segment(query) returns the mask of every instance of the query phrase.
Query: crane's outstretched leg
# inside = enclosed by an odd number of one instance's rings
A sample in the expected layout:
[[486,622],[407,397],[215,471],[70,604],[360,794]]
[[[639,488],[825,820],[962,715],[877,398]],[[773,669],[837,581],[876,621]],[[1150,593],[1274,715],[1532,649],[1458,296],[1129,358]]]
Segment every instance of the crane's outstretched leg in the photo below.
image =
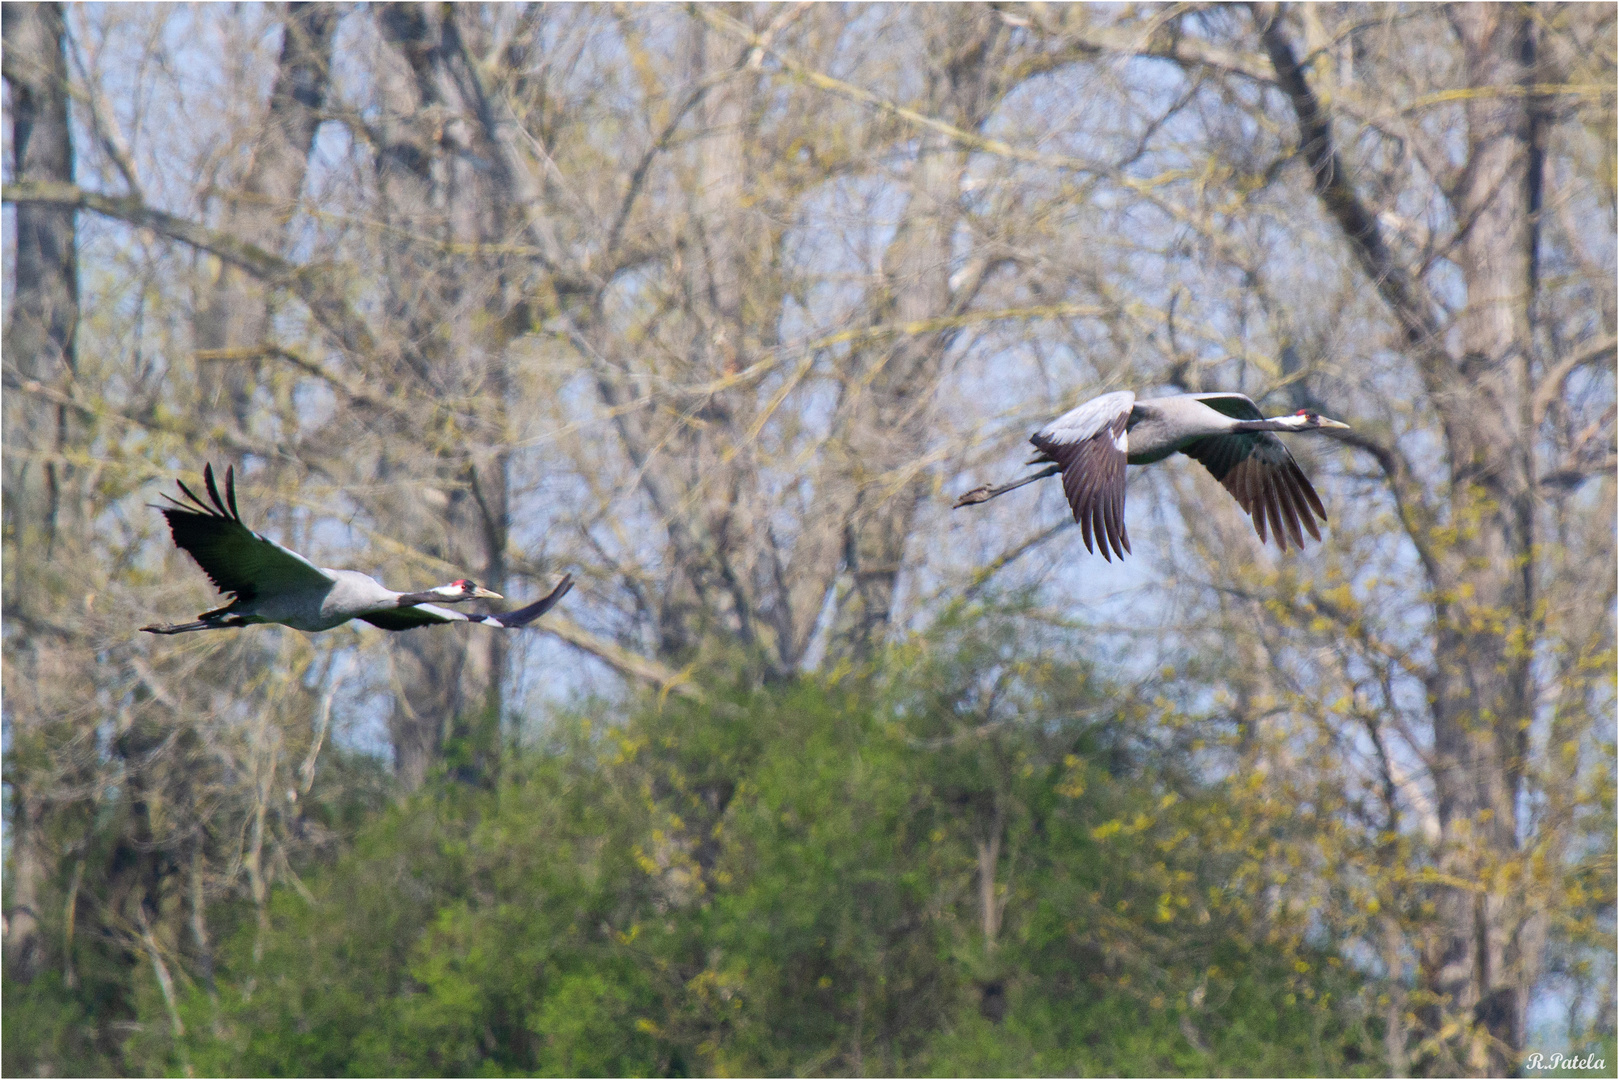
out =
[[144,632],[167,635],[204,630],[235,628],[250,625],[249,621],[237,615],[226,615],[227,608],[205,613],[196,621],[190,623],[165,625],[154,624],[140,628]]
[[194,631],[229,628],[237,624],[198,621],[186,624],[158,625],[151,625],[140,628],[143,632],[168,635]]
[[983,485],[964,494],[953,504],[953,508],[981,503],[1041,479],[1060,473],[1063,468],[1059,465],[1053,464],[1046,469],[1008,484],[997,487]]

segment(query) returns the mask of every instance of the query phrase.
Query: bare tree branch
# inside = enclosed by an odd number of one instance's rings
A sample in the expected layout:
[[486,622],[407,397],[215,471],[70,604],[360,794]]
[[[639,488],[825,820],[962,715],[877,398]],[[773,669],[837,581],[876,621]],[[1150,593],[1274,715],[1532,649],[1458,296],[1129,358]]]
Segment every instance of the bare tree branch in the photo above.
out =
[[592,634],[566,618],[553,612],[548,614],[539,627],[568,643],[602,660],[620,673],[651,684],[664,692],[673,692],[695,700],[701,700],[703,696],[701,691],[689,681],[687,673],[674,671],[654,660],[618,646]]
[[1441,342],[1442,327],[1434,314],[1434,304],[1426,290],[1395,257],[1384,240],[1377,219],[1355,193],[1332,136],[1330,118],[1307,81],[1305,72],[1284,32],[1275,4],[1256,5],[1255,16],[1280,85],[1292,104],[1300,130],[1299,148],[1312,171],[1317,196],[1344,234],[1363,269],[1401,325],[1408,343],[1434,372],[1451,372],[1454,363]]
[[89,191],[72,184],[43,182],[17,182],[0,188],[0,200],[20,205],[48,205],[88,210],[170,238],[210,253],[250,273],[268,285],[286,289],[300,298],[341,347],[360,357],[372,357],[377,351],[377,343],[365,322],[336,290],[325,268],[299,266],[233,236],[148,206],[136,196],[110,196]]
[[1619,336],[1610,334],[1605,337],[1589,344],[1584,348],[1565,357],[1543,374],[1535,390],[1532,413],[1533,422],[1538,425],[1545,417],[1548,407],[1562,392],[1563,386],[1569,376],[1582,367],[1614,358],[1619,341]]

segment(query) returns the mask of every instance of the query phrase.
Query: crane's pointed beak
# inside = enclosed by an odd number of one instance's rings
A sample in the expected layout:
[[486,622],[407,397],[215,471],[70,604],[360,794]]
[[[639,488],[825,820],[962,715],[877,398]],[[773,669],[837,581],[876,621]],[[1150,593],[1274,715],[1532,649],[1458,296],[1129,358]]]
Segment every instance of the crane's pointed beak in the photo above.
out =
[[1319,417],[1319,423],[1322,428],[1329,429],[1351,429],[1349,424],[1323,417]]
[[476,587],[472,594],[472,598],[499,599],[503,599],[502,595],[491,590],[481,587]]

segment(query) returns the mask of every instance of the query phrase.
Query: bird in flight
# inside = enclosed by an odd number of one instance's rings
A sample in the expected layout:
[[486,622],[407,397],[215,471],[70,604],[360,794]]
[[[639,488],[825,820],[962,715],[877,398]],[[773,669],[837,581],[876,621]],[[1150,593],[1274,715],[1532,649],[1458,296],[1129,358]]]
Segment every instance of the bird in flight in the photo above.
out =
[[233,466],[227,469],[223,499],[209,464],[202,474],[209,502],[199,498],[181,481],[176,481],[187,502],[165,495],[174,506],[155,506],[166,516],[175,544],[193,558],[221,592],[233,597],[229,605],[202,614],[192,623],[142,626],[141,630],[162,635],[274,623],[310,632],[327,630],[357,618],[391,632],[451,622],[480,623],[507,628],[525,627],[555,605],[572,586],[571,574],[565,574],[548,595],[518,610],[500,614],[466,614],[440,606],[480,598],[501,599],[499,594],[464,579],[421,592],[402,593],[389,590],[369,576],[353,571],[318,568],[300,555],[245,527],[236,505]]
[[1276,432],[1346,429],[1350,426],[1304,409],[1291,416],[1266,419],[1251,399],[1239,393],[1201,393],[1140,400],[1128,390],[1094,397],[1045,426],[1030,438],[1037,452],[1028,465],[1044,464],[1049,467],[1000,487],[982,486],[960,496],[954,507],[980,503],[1043,478],[1061,473],[1065,493],[1088,550],[1094,552],[1093,539],[1107,561],[1131,551],[1124,518],[1126,464],[1143,465],[1159,461],[1178,451],[1200,461],[1250,516],[1262,543],[1270,532],[1284,552],[1289,538],[1302,549],[1304,532],[1320,541],[1316,520],[1328,520],[1322,502]]

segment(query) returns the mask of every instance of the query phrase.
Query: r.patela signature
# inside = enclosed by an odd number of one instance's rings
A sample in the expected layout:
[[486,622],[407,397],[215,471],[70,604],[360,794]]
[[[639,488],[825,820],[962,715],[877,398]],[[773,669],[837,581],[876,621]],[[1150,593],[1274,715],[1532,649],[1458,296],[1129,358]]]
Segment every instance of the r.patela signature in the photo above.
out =
[[1533,1070],[1555,1070],[1559,1069],[1580,1070],[1599,1070],[1604,1068],[1604,1059],[1593,1053],[1581,1056],[1558,1053],[1547,1055],[1537,1052],[1527,1055],[1523,1063],[1523,1068]]

